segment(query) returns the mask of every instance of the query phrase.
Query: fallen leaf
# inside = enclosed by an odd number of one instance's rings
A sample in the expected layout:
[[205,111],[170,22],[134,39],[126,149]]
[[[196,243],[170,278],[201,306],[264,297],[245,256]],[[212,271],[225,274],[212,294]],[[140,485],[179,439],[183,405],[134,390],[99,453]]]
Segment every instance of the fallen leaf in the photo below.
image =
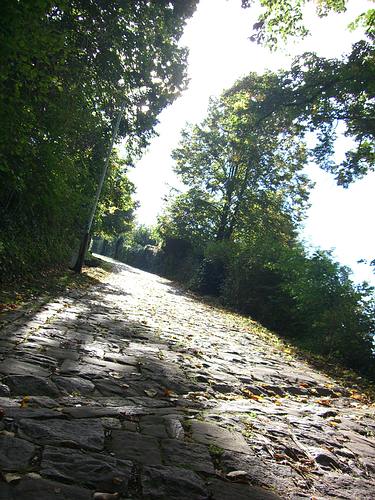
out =
[[173,391],[171,389],[167,389],[167,387],[164,391],[163,395],[165,396],[163,397],[171,397],[173,395]]
[[334,421],[330,421],[329,420],[328,425],[334,428],[337,428],[338,427],[338,423]]
[[352,392],[350,396],[350,398],[356,400],[361,401],[365,401],[367,399],[365,395],[356,392]]
[[114,483],[112,484],[116,484],[118,485],[123,483],[123,479],[119,477],[113,477],[112,482]]
[[27,408],[29,403],[30,397],[31,396],[24,396],[20,404],[20,408]]
[[328,399],[320,399],[316,401],[318,404],[328,407],[330,407],[332,405],[332,401]]
[[246,389],[242,389],[242,392],[247,398],[252,399],[257,401],[261,401],[263,399],[262,396],[257,395],[255,394],[251,391],[245,388]]

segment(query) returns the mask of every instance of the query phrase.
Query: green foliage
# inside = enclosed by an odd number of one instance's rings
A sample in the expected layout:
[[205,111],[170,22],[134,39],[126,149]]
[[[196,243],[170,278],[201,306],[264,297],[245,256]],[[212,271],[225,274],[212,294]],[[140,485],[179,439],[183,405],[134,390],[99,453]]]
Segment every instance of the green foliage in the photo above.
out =
[[[50,2],[45,0],[31,2],[2,1],[0,9],[0,64],[2,69],[0,77],[0,248],[0,272],[17,272],[61,260],[68,254],[79,236],[91,205],[105,157],[113,123],[123,101],[127,106],[119,131],[120,138],[126,138],[126,164],[130,165],[152,136],[159,112],[176,97],[186,84],[186,50],[178,44],[186,20],[194,11],[197,0],[162,2],[103,0],[95,2],[80,0]],[[129,218],[129,203],[122,199],[117,214],[113,204],[103,201],[102,210],[106,210],[106,223],[98,221],[98,230],[110,232],[121,230],[121,217]],[[114,182],[118,194],[121,185],[128,194],[132,189],[119,174]]]
[[129,232],[133,228],[134,210],[137,203],[132,199],[136,189],[126,176],[126,165],[124,161],[119,159],[116,154],[113,154],[110,171],[106,181],[99,205],[94,228],[94,234],[104,239],[109,239],[120,236],[121,234]]
[[281,41],[285,42],[290,37],[302,38],[309,34],[309,30],[306,28],[305,21],[304,9],[306,5],[314,3],[315,11],[320,18],[326,16],[331,12],[341,13],[346,11],[346,7],[348,0],[306,0],[260,0],[257,2],[254,0],[242,0],[242,7],[248,8],[255,3],[258,3],[263,7],[262,13],[253,27],[254,32],[250,39],[258,43],[263,44],[275,49]]
[[[375,9],[368,9],[350,24],[350,29],[364,28],[367,39],[354,44],[351,53],[339,59],[322,59],[313,54],[304,54],[294,61],[291,71],[278,74],[280,78],[273,91],[266,97],[263,107],[263,121],[278,111],[293,118],[306,130],[315,131],[318,140],[316,148],[312,151],[314,160],[324,169],[333,173],[339,185],[346,187],[354,180],[361,177],[370,170],[374,170],[375,158],[373,145],[375,125],[374,118],[374,50],[373,46],[375,19]],[[259,4],[263,7],[262,13],[253,28],[252,40],[274,49],[291,37],[301,38],[307,35],[304,8],[313,0],[259,0]],[[346,152],[345,160],[336,166],[332,159],[337,130],[344,129],[344,135],[353,141],[354,147]],[[320,0],[313,3],[317,13],[321,18],[332,12],[342,13],[346,10],[347,0]],[[257,2],[251,0],[243,0],[242,4],[245,9]],[[259,112],[257,103],[250,103],[252,108]]]
[[154,246],[158,244],[158,236],[156,233],[154,228],[146,225],[141,224],[134,227],[134,229],[128,234],[127,245],[131,247],[137,246],[144,247],[148,245]]
[[[254,87],[254,78],[253,73],[238,81],[225,95],[249,94],[249,98],[245,101],[243,112],[256,118],[254,127],[266,128],[279,122],[291,132],[302,138],[309,132],[316,132],[316,146],[310,149],[309,156],[322,168],[335,174],[338,184],[346,187],[354,180],[363,176],[369,171],[374,170],[375,160],[373,141],[375,131],[374,108],[375,87],[373,78],[374,70],[374,48],[369,42],[361,41],[354,45],[351,53],[341,59],[329,59],[321,58],[312,53],[307,53],[295,59],[290,70],[268,75],[267,85],[260,89],[262,93],[258,99],[254,99],[252,91]],[[346,151],[345,159],[337,165],[333,160],[338,124],[344,131],[344,135],[352,140],[353,146]]]
[[291,122],[287,128],[284,117],[279,113],[267,122],[263,120],[260,126],[257,112],[248,113],[247,109],[250,103],[263,99],[263,95],[273,83],[274,76],[270,74],[262,76],[251,74],[246,89],[224,94],[219,100],[212,100],[207,118],[199,125],[191,126],[182,132],[182,141],[172,155],[176,161],[175,170],[190,190],[180,196],[170,209],[172,219],[177,220],[172,214],[179,212],[182,217],[178,217],[180,227],[173,229],[179,231],[180,236],[190,235],[191,239],[216,237],[218,240],[231,238],[241,226],[240,221],[259,207],[258,214],[273,205],[277,205],[280,211],[297,220],[302,220],[310,184],[301,171],[307,160],[305,144],[301,140],[299,132]]
[[[186,186],[186,191],[171,197],[158,226],[163,243],[166,274],[184,281],[199,292],[220,297],[223,303],[245,312],[306,348],[342,363],[368,376],[375,377],[373,339],[375,328],[373,291],[369,286],[356,287],[350,279],[350,271],[336,263],[328,252],[321,251],[307,252],[297,240],[298,225],[303,218],[308,199],[309,181],[301,172],[307,158],[304,135],[315,127],[323,133],[320,145],[312,152],[325,168],[332,152],[332,144],[324,138],[326,124],[333,125],[334,106],[332,96],[337,98],[337,112],[345,110],[350,115],[354,99],[338,97],[337,86],[334,94],[327,92],[328,98],[318,97],[314,84],[331,67],[331,74],[341,62],[321,60],[311,54],[296,62],[291,71],[259,76],[252,74],[238,82],[219,99],[212,101],[207,118],[201,123],[183,131],[181,141],[174,153],[176,171]],[[366,118],[357,124],[353,111],[350,125],[352,133],[365,134]],[[317,112],[312,114],[313,101]],[[367,112],[364,107],[360,112],[364,116]],[[359,83],[353,79],[350,86]]]

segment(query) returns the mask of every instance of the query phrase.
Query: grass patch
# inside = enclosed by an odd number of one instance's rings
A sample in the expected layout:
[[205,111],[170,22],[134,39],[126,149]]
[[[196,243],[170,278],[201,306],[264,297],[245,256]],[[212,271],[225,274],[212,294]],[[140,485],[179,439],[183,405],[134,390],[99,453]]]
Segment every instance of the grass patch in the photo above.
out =
[[37,301],[47,301],[68,291],[79,289],[83,290],[102,281],[109,273],[111,269],[111,265],[96,259],[100,265],[93,267],[84,267],[82,274],[77,274],[65,267],[57,267],[47,270],[42,271],[37,274],[20,277],[17,281],[3,281],[0,284],[0,314],[11,311],[15,311],[27,305],[31,305]]

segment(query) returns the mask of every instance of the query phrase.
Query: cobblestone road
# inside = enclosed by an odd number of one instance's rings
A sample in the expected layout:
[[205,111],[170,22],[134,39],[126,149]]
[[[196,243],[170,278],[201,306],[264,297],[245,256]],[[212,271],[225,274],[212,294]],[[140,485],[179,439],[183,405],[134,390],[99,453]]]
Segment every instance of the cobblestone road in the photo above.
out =
[[181,500],[304,499],[373,499],[375,495],[375,437],[374,409],[354,391],[349,391],[281,349],[271,336],[263,335],[236,316],[202,303],[164,279],[118,263],[105,281],[84,291],[71,291],[52,302],[33,309],[4,315],[1,320],[0,403],[0,500],[88,499],[107,500],[114,498]]

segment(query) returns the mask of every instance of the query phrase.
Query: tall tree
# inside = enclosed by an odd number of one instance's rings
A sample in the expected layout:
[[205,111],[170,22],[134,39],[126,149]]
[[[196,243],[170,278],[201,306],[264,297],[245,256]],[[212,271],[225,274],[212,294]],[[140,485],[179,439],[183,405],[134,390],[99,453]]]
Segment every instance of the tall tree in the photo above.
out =
[[248,102],[256,102],[261,99],[273,81],[273,75],[258,76],[251,74],[251,84],[237,92],[228,93],[217,100],[211,102],[208,116],[200,125],[192,126],[183,132],[180,144],[173,154],[176,164],[175,170],[190,190],[184,195],[195,201],[194,206],[198,208],[198,199],[203,200],[201,206],[211,204],[211,213],[215,214],[215,235],[217,240],[231,239],[236,230],[243,226],[243,221],[252,210],[256,211],[258,206],[266,207],[274,204],[296,221],[302,219],[308,195],[309,183],[305,175],[301,172],[307,160],[305,144],[301,139],[298,128],[284,120],[283,114],[279,114],[271,121],[259,123],[259,113],[247,113]]
[[[68,252],[86,217],[102,166],[113,122],[123,101],[126,105],[126,112],[120,128],[120,137],[126,139],[127,164],[131,163],[150,138],[159,112],[174,99],[186,85],[186,50],[178,44],[185,22],[195,9],[198,0],[181,0],[150,2],[145,0],[73,0],[14,2],[10,1],[1,2],[0,13],[0,164],[0,271],[31,266],[44,260],[60,260]],[[35,252],[31,253],[34,242]]]

